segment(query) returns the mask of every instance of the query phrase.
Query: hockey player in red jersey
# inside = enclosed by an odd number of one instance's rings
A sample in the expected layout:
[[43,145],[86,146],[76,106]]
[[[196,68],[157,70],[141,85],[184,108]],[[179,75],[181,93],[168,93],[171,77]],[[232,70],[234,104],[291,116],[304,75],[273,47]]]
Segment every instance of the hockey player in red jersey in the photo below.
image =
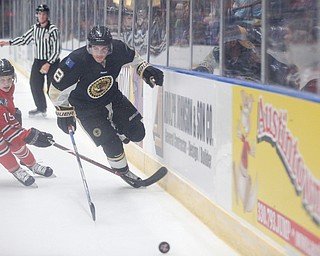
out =
[[37,163],[32,153],[25,144],[33,145],[39,147],[49,147],[53,138],[51,134],[40,131],[34,128],[27,130],[21,126],[21,113],[15,106],[13,100],[13,95],[15,88],[15,73],[14,68],[7,59],[0,59],[0,163],[20,182],[26,186],[32,185],[35,181],[34,177],[30,175],[26,170],[21,167],[17,160],[18,159],[20,163],[36,174],[48,177],[52,175],[53,171],[50,167],[43,166]]
[[118,87],[117,78],[123,65],[129,64],[135,68],[139,76],[148,84],[152,87],[155,85],[162,86],[163,82],[163,72],[145,61],[137,54],[135,50],[128,47],[124,42],[112,38],[110,31],[106,26],[96,26],[89,32],[87,45],[76,50],[69,54],[60,64],[56,72],[51,86],[49,92],[50,97],[57,110],[58,124],[59,128],[68,134],[68,127],[72,126],[75,130],[76,126],[75,117],[80,121],[81,125],[97,146],[101,146],[105,153],[111,167],[129,184],[128,179],[139,179],[129,170],[123,147],[124,137],[128,140],[135,142],[141,141],[145,135],[145,127],[141,120],[142,116],[135,107],[122,93]]

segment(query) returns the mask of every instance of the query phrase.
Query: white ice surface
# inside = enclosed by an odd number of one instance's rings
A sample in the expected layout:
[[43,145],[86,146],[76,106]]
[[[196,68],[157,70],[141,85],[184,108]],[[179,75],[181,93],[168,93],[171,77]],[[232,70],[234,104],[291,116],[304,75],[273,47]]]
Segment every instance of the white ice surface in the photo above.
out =
[[[145,256],[162,255],[157,248],[161,241],[170,242],[171,250],[165,255],[180,256],[229,256],[238,254],[215,235],[208,228],[158,185],[154,185],[144,189],[133,189],[118,177],[83,161],[82,165],[86,176],[92,200],[95,205],[97,220],[93,222],[88,205],[84,188],[77,162],[75,157],[59,149],[53,147],[42,149],[30,146],[30,148],[39,162],[51,166],[57,178],[46,178],[35,176],[38,188],[28,188],[23,186],[0,165],[0,255],[5,256],[124,256]],[[25,128],[33,127],[52,133],[56,142],[72,149],[70,137],[58,129],[53,107],[48,101],[48,119],[30,119],[27,112],[34,107],[27,79],[18,72],[18,80],[16,88],[15,99],[16,106],[20,108],[23,113],[23,124]],[[101,148],[97,148],[79,127],[75,134],[75,139],[80,153],[107,165],[106,159]],[[142,177],[145,177],[140,171],[131,166],[131,170]]]

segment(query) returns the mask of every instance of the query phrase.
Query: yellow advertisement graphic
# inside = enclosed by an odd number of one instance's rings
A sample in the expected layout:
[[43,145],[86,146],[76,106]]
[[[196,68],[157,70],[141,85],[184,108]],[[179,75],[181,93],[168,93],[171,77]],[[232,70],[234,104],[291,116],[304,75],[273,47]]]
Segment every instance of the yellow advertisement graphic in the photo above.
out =
[[233,90],[233,144],[232,154],[233,162],[233,211],[248,222],[284,246],[290,245],[304,255],[320,255],[320,158],[319,154],[320,142],[320,104],[257,90],[235,86]]

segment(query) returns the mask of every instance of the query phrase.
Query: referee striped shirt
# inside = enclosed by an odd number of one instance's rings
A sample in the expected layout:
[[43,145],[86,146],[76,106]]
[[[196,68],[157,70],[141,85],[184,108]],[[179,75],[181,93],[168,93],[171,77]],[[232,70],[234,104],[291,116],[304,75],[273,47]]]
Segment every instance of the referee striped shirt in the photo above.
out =
[[32,25],[29,30],[20,37],[10,40],[10,45],[26,45],[33,41],[34,41],[34,59],[45,60],[51,64],[55,63],[58,59],[61,51],[60,35],[57,27],[48,21],[47,27],[41,27],[39,23]]

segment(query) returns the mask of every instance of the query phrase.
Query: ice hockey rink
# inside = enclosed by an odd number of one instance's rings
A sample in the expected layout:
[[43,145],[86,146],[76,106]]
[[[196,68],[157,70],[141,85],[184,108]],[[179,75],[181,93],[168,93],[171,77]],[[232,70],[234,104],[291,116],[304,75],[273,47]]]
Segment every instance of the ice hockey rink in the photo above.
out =
[[[38,188],[24,187],[10,174],[1,166],[0,171],[0,255],[7,256],[63,256],[127,256],[144,256],[163,255],[158,249],[160,241],[167,241],[171,247],[170,251],[164,255],[181,256],[226,256],[239,255],[169,194],[156,184],[147,188],[135,189],[131,187],[118,177],[89,163],[82,161],[83,167],[92,199],[96,209],[96,222],[92,220],[82,180],[77,161],[75,157],[55,147],[42,148],[30,147],[38,162],[53,167],[56,178],[46,178],[35,176]],[[29,118],[28,113],[34,106],[27,78],[17,71],[18,80],[16,85],[15,104],[23,112],[23,127],[28,128],[34,127],[53,134],[56,142],[71,149],[72,145],[70,138],[59,129],[56,124],[56,119],[53,106],[48,101],[48,118]],[[75,139],[79,152],[103,164],[108,164],[102,150],[96,147],[82,130],[78,128],[75,134]],[[131,170],[138,175],[146,177],[138,170],[131,165]]]

